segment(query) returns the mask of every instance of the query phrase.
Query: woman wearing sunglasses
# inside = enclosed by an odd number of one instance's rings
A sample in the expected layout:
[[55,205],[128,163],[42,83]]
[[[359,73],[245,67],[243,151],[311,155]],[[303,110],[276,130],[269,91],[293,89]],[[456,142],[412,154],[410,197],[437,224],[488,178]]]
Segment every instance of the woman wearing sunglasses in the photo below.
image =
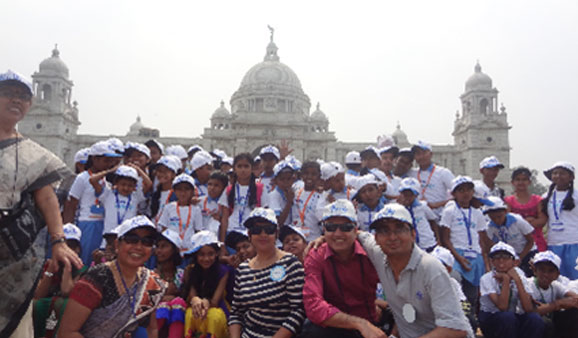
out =
[[[124,337],[128,335],[135,337],[143,335],[153,338],[158,336],[155,313],[155,309],[161,300],[166,290],[166,283],[151,271],[145,268],[144,264],[151,256],[157,235],[154,224],[144,216],[137,216],[122,223],[118,228],[118,238],[116,242],[117,259],[91,268],[75,285],[69,297],[69,301],[62,320],[58,336],[62,338],[73,337]],[[146,327],[146,333],[137,331],[144,331]]]
[[257,253],[255,257],[241,264],[237,271],[234,290],[234,295],[229,323],[230,338],[251,337],[292,337],[298,332],[305,318],[302,300],[302,290],[304,282],[304,274],[303,267],[299,260],[293,255],[278,249],[275,244],[277,239],[278,227],[275,213],[272,209],[255,208],[243,224],[248,230],[250,239]]

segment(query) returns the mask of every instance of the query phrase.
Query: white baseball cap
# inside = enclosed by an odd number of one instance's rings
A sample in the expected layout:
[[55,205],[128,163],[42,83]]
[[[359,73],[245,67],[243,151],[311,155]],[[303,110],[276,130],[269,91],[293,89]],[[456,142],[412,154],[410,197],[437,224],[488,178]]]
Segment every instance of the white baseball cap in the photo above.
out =
[[282,160],[275,165],[273,169],[274,175],[274,177],[278,176],[278,175],[286,169],[287,169],[292,172],[296,171],[295,170],[292,163],[285,160]]
[[74,157],[74,162],[77,163],[85,164],[87,162],[91,148],[83,148],[76,152],[76,153]]
[[117,228],[118,232],[118,238],[122,237],[131,231],[140,228],[149,228],[156,232],[156,227],[150,219],[143,215],[139,215],[132,218],[128,219],[121,223],[121,225]]
[[372,184],[378,185],[379,183],[376,177],[372,174],[365,174],[367,175],[360,176],[355,182],[355,187],[353,187],[357,190],[358,194],[364,186]]
[[459,175],[452,180],[451,185],[451,192],[454,192],[456,188],[460,186],[460,185],[467,184],[471,185],[473,189],[475,186],[473,180],[468,176],[463,176]]
[[301,169],[302,165],[301,161],[299,161],[296,157],[292,155],[287,155],[284,160],[289,163],[291,163],[292,166],[295,171],[299,171]]
[[490,156],[485,158],[479,164],[480,169],[487,168],[491,168],[498,167],[499,169],[503,169],[504,167],[504,165],[494,156]]
[[335,217],[344,217],[348,219],[353,222],[357,222],[357,214],[354,206],[349,200],[345,199],[338,199],[332,203],[325,206],[323,210],[321,221],[323,222],[330,218]]
[[412,151],[414,151],[416,147],[421,149],[424,150],[428,151],[432,151],[432,147],[431,144],[428,143],[421,140],[419,140],[416,144],[411,147]]
[[360,152],[360,157],[362,158],[366,155],[370,154],[374,154],[376,157],[380,158],[380,151],[376,147],[371,145],[371,146],[366,147],[364,150]]
[[414,156],[412,148],[408,147],[403,148],[399,149],[398,156],[404,154],[410,155],[413,159],[413,155]]
[[182,183],[186,183],[190,184],[195,190],[195,183],[193,178],[189,175],[185,173],[183,173],[175,177],[172,183],[172,187],[174,187],[179,184]]
[[182,241],[178,233],[177,232],[170,229],[165,229],[161,234],[162,237],[170,242],[176,246],[179,251],[182,246]]
[[33,94],[33,89],[32,82],[26,77],[22,75],[11,70],[7,70],[6,72],[0,74],[0,82],[9,81],[13,81],[18,82],[24,85],[29,91],[32,96]]
[[213,162],[213,157],[207,152],[203,150],[196,152],[193,156],[190,162],[192,172],[204,166],[205,165],[214,163]]
[[558,168],[562,168],[567,170],[571,172],[573,174],[575,173],[575,169],[573,165],[569,162],[565,161],[559,161],[554,164],[548,169],[543,172],[546,177],[550,180],[552,180],[551,176],[554,169]]
[[390,146],[385,146],[379,149],[380,155],[386,153],[393,153],[394,157],[397,156],[397,155],[399,151],[399,147],[395,146],[397,145],[392,145]]
[[261,158],[258,154],[254,159],[255,164],[256,162],[260,162],[261,160]]
[[483,214],[487,214],[489,212],[499,210],[507,210],[507,206],[501,198],[495,196],[491,196],[486,200],[491,203],[489,204],[484,206]]
[[71,223],[68,223],[63,226],[63,230],[65,238],[68,240],[76,240],[80,242],[81,237],[82,235],[82,231],[75,225]]
[[122,155],[116,152],[115,149],[109,142],[105,141],[100,141],[93,144],[90,148],[89,155],[92,156],[96,156],[117,157],[122,157]]
[[183,146],[179,145],[172,145],[168,147],[167,146],[165,153],[167,155],[172,155],[182,160],[188,158],[188,155],[186,151]]
[[214,149],[212,152],[215,156],[219,157],[221,160],[228,156],[227,155],[225,151],[218,149]]
[[124,177],[133,179],[138,182],[138,178],[139,176],[137,171],[135,168],[125,165],[121,165],[116,169],[115,174],[118,177]]
[[272,145],[269,145],[262,148],[259,154],[261,157],[265,154],[272,154],[279,160],[281,157],[280,152],[278,148]]
[[164,152],[164,145],[160,142],[154,139],[150,139],[149,141],[145,142],[145,144],[149,149],[150,150],[150,147],[155,146],[159,149],[161,154],[165,153]]
[[133,149],[140,152],[144,154],[149,158],[151,157],[150,150],[146,145],[140,143],[132,142],[126,142],[125,147],[124,146],[125,151],[130,150],[128,149]]
[[513,258],[517,257],[516,253],[513,247],[505,242],[499,241],[491,247],[489,254],[490,257],[494,254],[498,252],[503,251],[507,252],[512,255]]
[[182,164],[181,160],[177,157],[173,155],[163,155],[157,162],[158,165],[162,165],[166,167],[176,173],[182,168]]
[[385,134],[383,135],[378,135],[377,140],[377,147],[380,148],[395,146],[395,142],[394,138],[390,135]]
[[345,164],[361,164],[361,160],[360,153],[356,151],[351,151],[345,155]]
[[455,263],[455,259],[449,250],[447,248],[437,245],[434,249],[430,254],[435,257],[439,259],[444,265],[451,267],[453,267],[454,263]]
[[231,166],[233,166],[234,160],[234,158],[232,157],[226,156],[228,157],[223,158],[221,162],[223,163],[221,164],[227,164]]
[[345,171],[343,167],[340,163],[331,161],[332,162],[327,162],[320,166],[321,178],[323,180],[328,180],[337,175],[341,173],[344,173]]
[[415,195],[419,195],[421,187],[421,186],[418,180],[414,178],[408,178],[410,177],[402,179],[402,180],[398,189],[398,192],[402,192],[408,190],[412,191]]
[[391,203],[386,205],[385,205],[383,209],[378,212],[375,216],[371,224],[370,225],[370,229],[374,229],[377,222],[383,219],[395,219],[408,224],[413,228],[413,224],[412,217],[410,213],[403,205],[396,203]]
[[275,213],[272,209],[257,207],[250,214],[248,218],[244,221],[243,225],[248,228],[252,226],[257,219],[262,219],[266,221],[275,225],[278,225],[277,220]]
[[106,140],[110,145],[113,150],[118,154],[123,154],[124,152],[124,146],[123,142],[119,139],[115,137],[113,137]]
[[307,242],[306,236],[304,234],[300,228],[292,225],[283,225],[279,231],[279,239],[282,243],[286,236],[290,234],[295,233],[302,237],[305,242]]
[[196,144],[188,148],[187,153],[189,153],[193,151],[200,151],[205,150],[199,145]]
[[370,173],[375,176],[378,182],[388,183],[387,182],[387,177],[385,173],[379,169],[377,168],[371,168],[373,169],[369,169],[369,173]]
[[190,242],[190,249],[185,252],[185,254],[191,254],[196,252],[204,246],[209,245],[217,245],[219,248],[222,244],[218,239],[215,233],[207,230],[203,230],[196,233],[191,237]]
[[535,265],[536,263],[543,262],[549,262],[555,265],[558,270],[560,269],[561,262],[561,258],[553,252],[549,250],[544,251],[536,253],[532,259],[532,263]]
[[488,199],[489,194],[489,190],[486,186],[482,181],[474,181],[474,193],[473,197],[475,198],[483,204],[487,206],[489,206],[493,205],[493,202]]

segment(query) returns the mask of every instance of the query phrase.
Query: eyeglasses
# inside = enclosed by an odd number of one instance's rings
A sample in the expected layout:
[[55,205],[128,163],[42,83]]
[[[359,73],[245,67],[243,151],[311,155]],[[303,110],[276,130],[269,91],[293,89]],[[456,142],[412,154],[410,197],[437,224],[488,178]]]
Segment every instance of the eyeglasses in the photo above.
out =
[[378,234],[388,236],[392,234],[399,235],[409,232],[411,229],[408,227],[404,225],[404,226],[394,228],[393,230],[386,227],[376,227],[375,229],[375,233]]
[[248,230],[249,234],[252,235],[256,235],[261,234],[263,230],[268,235],[274,235],[277,230],[277,226],[273,224],[270,224],[266,225],[252,225]]
[[128,244],[136,245],[140,241],[144,247],[152,247],[156,242],[155,238],[149,236],[141,237],[135,234],[129,234],[122,237],[121,240],[127,243]]
[[28,93],[24,92],[15,91],[4,88],[5,89],[0,89],[0,97],[9,98],[16,98],[27,102],[31,101],[32,97],[32,95]]
[[325,222],[324,227],[327,232],[334,232],[339,228],[340,231],[345,232],[350,232],[355,228],[355,224],[353,223],[336,224],[332,223],[326,223]]

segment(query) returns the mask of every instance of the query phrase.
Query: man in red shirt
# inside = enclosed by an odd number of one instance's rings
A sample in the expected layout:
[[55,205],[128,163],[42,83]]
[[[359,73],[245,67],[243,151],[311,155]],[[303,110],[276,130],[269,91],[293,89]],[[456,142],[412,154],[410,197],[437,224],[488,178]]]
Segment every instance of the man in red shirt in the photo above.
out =
[[338,200],[324,207],[322,220],[325,242],[316,250],[311,250],[305,260],[305,282],[303,290],[303,299],[306,312],[309,321],[305,323],[301,337],[386,337],[385,333],[375,326],[376,316],[375,307],[376,287],[379,280],[377,274],[366,253],[356,238],[357,234],[356,212],[352,203],[347,200]]

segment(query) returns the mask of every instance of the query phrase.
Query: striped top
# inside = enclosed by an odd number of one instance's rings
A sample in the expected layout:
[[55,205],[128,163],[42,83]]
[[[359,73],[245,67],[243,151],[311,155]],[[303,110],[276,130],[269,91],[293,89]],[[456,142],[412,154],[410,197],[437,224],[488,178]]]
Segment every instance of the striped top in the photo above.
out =
[[229,325],[238,324],[242,326],[241,338],[260,337],[272,337],[282,326],[294,333],[298,332],[305,318],[305,313],[303,305],[302,291],[304,283],[304,270],[300,261],[293,255],[289,254],[284,256],[271,266],[258,270],[250,268],[247,260],[238,267],[235,283],[231,314],[229,320]]

